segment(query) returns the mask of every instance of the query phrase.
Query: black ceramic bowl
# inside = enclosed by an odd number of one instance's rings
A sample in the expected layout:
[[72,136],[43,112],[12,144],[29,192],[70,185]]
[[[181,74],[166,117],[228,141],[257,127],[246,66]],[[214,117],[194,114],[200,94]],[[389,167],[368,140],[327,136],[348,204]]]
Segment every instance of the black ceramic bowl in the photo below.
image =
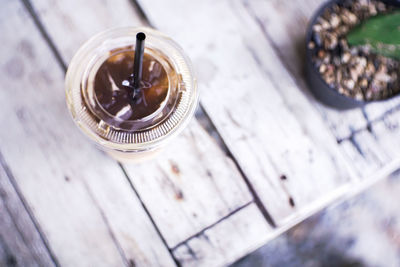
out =
[[[382,100],[370,101],[362,101],[340,94],[336,89],[332,88],[324,81],[314,63],[312,59],[312,51],[307,47],[312,38],[313,26],[326,9],[331,7],[335,4],[339,4],[343,2],[343,0],[330,0],[324,4],[316,11],[309,24],[307,29],[306,36],[306,78],[310,89],[314,96],[323,103],[329,106],[334,107],[338,109],[347,109],[359,107],[363,106],[366,104],[374,102],[383,102],[394,97],[398,97],[398,94],[387,99]],[[383,0],[386,4],[400,6],[400,0]]]

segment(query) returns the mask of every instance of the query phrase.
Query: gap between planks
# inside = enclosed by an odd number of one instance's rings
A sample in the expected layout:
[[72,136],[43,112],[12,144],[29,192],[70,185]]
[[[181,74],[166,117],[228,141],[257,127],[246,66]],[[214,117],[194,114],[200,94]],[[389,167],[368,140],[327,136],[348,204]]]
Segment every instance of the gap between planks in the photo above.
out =
[[232,211],[228,214],[217,221],[206,227],[197,233],[180,242],[171,248],[171,252],[175,250],[182,245],[187,243],[189,241],[203,234],[207,230],[212,228],[221,222],[222,222],[229,218],[233,215],[245,208],[251,205],[255,201],[251,201]]
[[[236,158],[234,156],[229,148],[216,128],[216,127],[208,114],[201,104],[200,102],[199,105],[200,109],[206,118],[206,122],[209,127],[211,127],[212,131],[215,132],[216,136],[212,135],[207,131],[210,135],[217,142],[220,147],[226,154],[232,160],[239,171],[243,179],[251,194],[252,194],[253,200],[267,222],[274,228],[277,226],[275,222],[260,199],[258,195],[253,186],[244,172]],[[208,129],[205,127],[206,131]]]
[[[203,113],[205,120],[200,124],[219,147],[223,151],[225,152],[227,157],[231,158],[234,163],[238,169],[241,175],[253,198],[255,203],[266,220],[272,227],[276,227],[276,224],[269,213],[257,194],[252,185],[239,164],[237,160],[231,152],[210,117],[205,110],[202,104],[199,102],[199,111],[201,111],[196,114]],[[61,66],[63,66],[65,72],[67,68],[65,63],[63,60],[61,55],[53,41],[45,29],[33,8],[29,1],[30,0],[21,0],[28,3],[30,7],[31,16],[35,16],[35,22],[38,26],[42,34],[47,42],[48,42],[54,53]],[[132,3],[140,17],[141,21],[145,24],[153,28],[156,28],[150,20],[140,5],[137,0],[131,0],[130,2]],[[127,179],[130,180],[129,176],[120,164],[121,167],[126,175]],[[141,201],[140,197],[132,183],[132,187],[135,191]],[[150,215],[150,212],[148,214],[158,231],[153,219]],[[145,212],[148,212],[147,207]]]
[[[395,161],[390,164],[384,169],[379,172],[376,179],[367,179],[369,183],[358,184],[354,189],[350,190],[349,188],[349,184],[344,185],[343,187],[339,188],[327,196],[325,201],[320,205],[316,205],[308,209],[302,214],[309,214],[296,219],[291,223],[289,223],[283,227],[276,230],[276,236],[303,220],[308,216],[322,209],[330,203],[342,201],[364,190],[369,186],[373,184],[377,181],[383,178],[396,168],[400,162]],[[382,116],[372,120],[369,120],[365,113],[363,113],[369,124],[365,128],[360,130],[366,130],[371,124],[376,122],[382,119],[387,113],[391,113],[397,110],[400,105],[389,110],[384,114]],[[271,42],[270,38],[267,38],[279,56],[280,58],[281,56],[280,52],[277,49],[273,42]],[[304,88],[304,85],[299,85],[296,78],[292,80],[295,80],[298,87]],[[338,143],[342,141],[351,137],[352,136],[342,139],[337,139]],[[287,69],[288,69],[285,61],[281,59]],[[289,71],[290,75],[291,75],[293,79],[293,73]],[[349,196],[342,198],[345,194]]]
[[60,266],[59,262],[58,262],[57,258],[52,250],[49,245],[49,243],[32,212],[20,190],[16,181],[1,152],[0,150],[0,168],[3,168],[6,177],[9,181],[24,209],[28,215],[29,218],[38,234],[41,241],[42,241],[45,248],[52,261],[55,266]]
[[368,120],[368,125],[367,123],[366,127],[356,130],[352,131],[350,135],[348,137],[342,138],[337,139],[338,144],[339,144],[345,141],[350,141],[355,138],[354,137],[354,136],[361,133],[362,132],[366,131],[371,132],[371,129],[373,125],[383,121],[387,116],[400,111],[400,103],[399,105],[392,107],[384,112],[384,113],[376,118],[372,119],[373,120]]
[[[175,265],[164,246],[159,242],[160,238],[132,193],[119,167],[103,154],[81,141],[68,115],[62,89],[63,73],[56,62],[51,50],[43,39],[22,1],[7,1],[1,13],[9,15],[8,23],[0,25],[5,35],[9,37],[9,44],[1,54],[4,70],[2,76],[5,87],[9,89],[4,91],[3,104],[4,108],[9,111],[2,119],[10,123],[11,134],[2,133],[4,159],[13,173],[19,188],[50,244],[60,263],[100,264],[123,265],[99,211],[97,210],[81,182],[85,181],[93,188],[92,192],[101,205],[108,218],[115,218],[110,223],[130,258],[134,258],[138,262],[155,262],[162,259],[165,264]],[[77,155],[59,152],[75,146],[81,150]],[[37,122],[50,130],[43,132],[37,126]],[[123,209],[131,211],[124,216],[117,218]],[[9,67],[14,65],[25,71],[17,72]],[[19,100],[4,101],[12,95],[17,96]],[[17,220],[24,219],[11,209]],[[33,60],[24,66],[24,57]],[[132,220],[134,215],[142,217],[139,221]],[[142,251],[135,248],[143,241]],[[89,155],[93,155],[92,161],[99,164],[91,164]],[[99,176],[104,182],[96,182]],[[20,87],[31,90],[19,91]],[[28,150],[33,153],[22,153]],[[20,228],[26,232],[28,228]],[[146,240],[155,240],[150,243]],[[60,126],[54,128],[50,125]],[[81,258],[78,254],[86,256]],[[69,249],[65,250],[65,244]]]
[[[25,2],[28,0],[23,0]],[[56,49],[55,51],[57,51]],[[49,40],[50,40],[50,39],[49,38]],[[128,177],[127,176],[127,178],[128,178]],[[246,205],[247,205],[247,204],[246,203]],[[208,230],[208,227],[207,228]]]
[[179,262],[174,255],[172,250],[168,245],[166,241],[159,228],[155,222],[148,209],[144,203],[142,199],[134,186],[129,176],[124,167],[121,163],[118,163],[118,164],[122,170],[132,190],[139,200],[145,212],[149,218],[154,227],[156,231],[163,243],[166,248],[168,249],[169,253],[177,266],[181,266]]
[[[378,104],[372,104],[368,105],[363,109],[356,109],[351,112],[358,112],[358,118],[344,113],[340,114],[336,111],[332,114],[329,114],[328,108],[320,104],[315,103],[322,116],[326,120],[330,118],[336,127],[328,126],[330,128],[342,150],[350,144],[355,148],[356,153],[363,162],[366,156],[361,147],[365,144],[360,144],[357,140],[364,136],[368,135],[371,140],[380,138],[374,134],[374,128],[387,118],[391,114],[399,110],[400,105],[394,99],[388,101],[385,110],[382,105],[379,111],[381,115],[371,114],[372,109]],[[280,21],[281,16],[274,17],[268,21],[269,17],[258,10],[269,9],[266,7],[278,8],[275,4],[280,3],[276,1],[262,2],[264,5],[259,1],[241,1],[243,7],[257,25],[260,30],[260,34],[270,43],[272,48],[287,72],[295,82],[297,86],[309,97],[311,102],[315,102],[307,89],[301,69],[302,62],[298,59],[298,47],[293,46],[292,40],[295,40],[301,30],[296,29],[296,36],[290,36],[294,34],[288,29],[288,34],[291,38],[286,37],[287,41],[283,42],[280,37],[275,35],[278,30],[270,28],[285,25],[291,25],[286,21]],[[345,162],[352,176],[356,180],[368,177],[371,175],[361,175],[364,171],[357,170],[360,175],[354,175],[357,171],[351,167],[351,160]],[[297,59],[297,67],[293,68],[293,65],[289,60],[288,56],[283,49],[287,49],[289,54],[293,59]],[[347,125],[348,130],[344,133],[334,128],[344,129],[339,124]],[[258,55],[253,51],[251,51],[258,64],[262,63],[257,58]],[[340,116],[348,117],[344,123],[338,119]],[[350,153],[342,153],[344,157],[355,157]],[[366,122],[362,126],[357,123],[360,119]],[[382,151],[376,150],[385,155],[387,151]],[[302,17],[298,14],[298,21]],[[361,141],[368,143],[366,139]],[[298,24],[303,26],[303,22]],[[260,7],[255,3],[261,4]],[[290,47],[286,46],[290,43]],[[373,154],[380,154],[378,152]],[[330,115],[333,115],[331,119]]]
[[368,182],[360,183],[353,185],[347,184],[338,189],[326,196],[325,200],[321,203],[308,207],[307,211],[301,216],[295,217],[290,222],[290,220],[285,224],[281,227],[276,228],[269,237],[268,241],[272,240],[305,220],[311,216],[326,209],[330,209],[343,203],[360,194],[364,192],[379,182],[400,170],[400,159],[397,159],[386,166],[378,173],[372,177],[365,180]]
[[[201,102],[199,102],[199,111],[195,114],[201,114],[203,118],[202,119],[206,118],[203,123],[197,118],[200,122],[200,124],[210,136],[213,140],[214,139],[222,151],[224,151],[228,157],[232,160],[239,171],[243,179],[251,194],[256,205],[264,217],[267,222],[274,228],[276,227],[276,224],[264,205],[260,199],[253,186],[244,172],[238,161],[234,156],[222,137],[209,115],[206,111]],[[156,28],[150,20],[141,6],[137,0],[131,0],[131,1],[141,17],[142,21],[147,25],[153,28]]]
[[[257,206],[267,222],[274,228],[275,224],[273,220],[255,192],[247,178],[246,178],[237,161],[227,148],[215,126],[207,114],[205,115],[207,126],[212,127],[211,131],[216,133],[217,136],[211,134],[203,124],[201,124],[202,126],[210,136],[228,156],[233,161],[240,172]],[[61,55],[54,42],[48,33],[29,0],[21,0],[24,4],[46,42],[49,46],[62,69],[66,71],[67,67]],[[155,222],[134,186],[125,170],[121,164],[119,164],[134,192],[136,194],[148,216],[163,242],[170,252],[176,264],[180,264],[173,255],[165,240]],[[151,26],[152,25],[138,3],[134,0],[131,0],[132,3],[138,11],[142,21]],[[221,220],[225,219],[237,211],[237,209],[222,218]],[[216,222],[210,226],[205,227],[202,231],[208,229],[216,224]],[[200,109],[204,111],[203,107],[200,104]],[[244,208],[242,207],[238,209]],[[116,244],[117,248],[118,244]]]
[[[44,39],[46,43],[50,48],[54,55],[58,63],[64,72],[68,71],[67,70],[67,66],[56,46],[41,21],[32,5],[29,0],[21,0],[34,22],[40,33]],[[180,266],[179,262],[173,254],[172,251],[167,244],[157,225],[155,223],[145,204],[143,202],[140,196],[131,181],[127,173],[122,164],[118,162],[118,166],[120,167],[132,190],[139,200],[145,212],[149,218],[152,224],[167,250],[168,250],[171,257],[176,265]],[[114,233],[113,232],[105,215],[104,212],[100,206],[96,201],[89,187],[85,181],[84,185],[89,195],[92,199],[99,211],[113,241],[117,249],[126,265],[131,265],[131,263],[126,256]],[[59,266],[58,262],[53,253],[48,245],[48,243],[43,234],[38,228],[38,225],[30,211],[28,211],[29,214],[39,232],[41,237],[47,248],[56,266]],[[3,163],[3,159],[0,153],[0,163],[4,164]],[[144,18],[141,10],[139,7],[140,15]],[[18,190],[17,192],[20,197],[22,197]],[[15,181],[13,183],[14,188],[16,186]],[[25,202],[23,201],[25,207],[27,208]]]
[[[236,17],[236,13],[226,10],[230,2],[220,1],[210,9],[210,3],[198,3],[193,6],[183,1],[176,1],[167,5],[160,0],[157,5],[148,5],[145,1],[141,3],[152,20],[160,25],[165,31],[175,35],[189,51],[198,69],[208,70],[200,76],[203,87],[207,88],[208,93],[203,96],[202,101],[208,112],[215,112],[212,118],[243,168],[268,209],[273,214],[275,222],[277,217],[283,217],[318,197],[318,194],[345,180],[334,174],[325,178],[315,174],[322,169],[326,171],[336,164],[339,154],[331,155],[328,148],[337,147],[336,140],[327,135],[327,130],[322,130],[332,142],[321,141],[322,135],[315,137],[308,124],[297,119],[299,112],[294,112],[294,108],[285,108],[285,100],[277,94],[280,88],[275,89],[273,85],[257,67],[248,51],[244,51],[236,60],[232,59],[235,52],[239,49],[244,49],[243,40],[248,41],[250,37],[256,34],[256,28],[247,35],[247,27],[236,29],[242,25],[253,26],[246,13],[244,24]],[[168,9],[176,6],[180,12],[189,12],[193,9],[198,9],[189,24],[180,25],[179,21],[168,20]],[[302,112],[317,120],[317,126],[322,126],[322,121],[317,113],[312,113],[311,107],[305,105],[305,101],[300,102],[295,111]],[[209,44],[196,42],[196,38],[203,40],[202,35],[215,33],[220,32],[222,37]],[[225,19],[233,19],[232,23],[213,23],[219,20],[218,8],[225,10],[224,15]],[[256,98],[253,94],[247,94],[239,88],[244,87],[260,91],[260,97]],[[184,33],[190,33],[192,27],[199,30],[193,38],[187,39]],[[199,27],[202,16],[207,14],[211,17],[207,24]],[[297,177],[304,176],[303,180],[293,178],[283,182],[282,175]],[[318,191],[310,195],[307,191],[312,191],[314,187],[305,186],[306,181],[312,183]],[[295,158],[303,157],[310,160],[297,165]],[[227,101],[219,103],[212,102],[219,97],[224,97]],[[244,103],[261,108],[244,108],[239,104]],[[288,141],[283,147],[279,145],[286,136]],[[206,82],[209,72],[214,73],[210,81]],[[322,144],[316,146],[312,143],[315,139]],[[273,98],[277,98],[269,105],[264,104]],[[283,120],[277,120],[275,115],[282,115]],[[299,142],[291,141],[298,137],[303,139]],[[290,84],[289,90],[296,90],[295,86]],[[256,123],[258,127],[253,131],[252,123]],[[215,51],[211,54],[203,53],[209,50]],[[265,51],[267,46],[263,42],[262,46]],[[308,174],[299,175],[300,170]],[[275,126],[278,131],[271,131]],[[213,89],[217,94],[210,93]],[[183,27],[179,32],[177,27]],[[279,122],[288,120],[285,124]],[[296,208],[291,203],[296,202]],[[275,122],[268,126],[268,122]],[[305,190],[300,189],[303,184]],[[236,77],[231,77],[234,72]],[[249,69],[254,70],[250,74]],[[215,73],[217,69],[221,73]],[[276,191],[280,191],[277,197]]]
[[67,67],[62,57],[51,38],[44,27],[40,19],[34,9],[34,8],[31,3],[30,0],[21,0],[24,6],[27,10],[34,22],[40,33],[49,47],[55,57],[57,62],[65,73],[67,71]]
[[[249,5],[246,1],[242,3],[247,12],[254,20],[259,27],[266,40],[270,43],[274,51],[293,80],[299,89],[300,88],[307,96],[311,96],[310,92],[306,83],[304,79],[299,79],[298,74],[293,68],[288,65],[289,64],[274,40],[273,39],[266,27],[259,17]],[[363,131],[370,131],[370,127],[374,124],[383,120],[387,115],[397,111],[400,109],[400,104],[396,104],[393,106],[389,107],[386,111],[379,115],[371,119],[366,110],[366,106],[360,108],[361,113],[366,121],[366,125],[355,129],[356,130],[351,129],[351,132],[346,136],[335,136],[338,143],[340,144],[342,141],[349,140],[355,135]],[[321,105],[325,108],[330,108],[323,105]]]

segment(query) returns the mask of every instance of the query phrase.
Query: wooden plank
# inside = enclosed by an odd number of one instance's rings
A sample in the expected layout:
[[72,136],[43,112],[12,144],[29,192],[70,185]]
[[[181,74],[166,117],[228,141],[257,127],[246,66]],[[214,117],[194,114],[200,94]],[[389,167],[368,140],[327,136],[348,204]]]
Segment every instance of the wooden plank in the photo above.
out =
[[[397,106],[398,98],[384,103],[378,103],[369,105],[363,110],[359,109],[348,111],[335,111],[317,104],[319,110],[326,123],[331,129],[338,140],[349,139],[341,142],[347,161],[357,166],[359,177],[372,177],[373,171],[377,172],[386,165],[391,165],[390,160],[395,160],[396,156],[393,152],[390,158],[386,156],[388,147],[384,147],[377,143],[375,139],[383,140],[392,133],[386,133],[383,128],[377,133],[371,133],[367,130],[372,121],[379,119],[381,116]],[[298,86],[302,88],[306,87],[302,72],[303,66],[303,60],[302,56],[304,47],[304,35],[308,21],[317,7],[321,4],[319,0],[310,0],[298,2],[266,1],[261,1],[253,0],[245,3],[244,7],[253,18],[263,32],[264,36],[271,41],[280,57],[285,62],[286,67],[292,74],[296,78]],[[264,55],[262,61],[266,67],[270,66],[268,56]],[[281,84],[282,78],[275,73],[271,77]],[[258,46],[257,55],[266,54],[265,50]],[[291,94],[284,96],[288,99],[294,99]],[[353,133],[361,131],[358,135]],[[272,70],[276,69],[275,65],[274,68],[269,67]],[[256,46],[260,42],[254,42]]]
[[378,142],[381,149],[387,153],[391,159],[400,158],[400,138],[399,140],[400,132],[400,110],[387,114],[382,120],[373,124],[371,128],[372,134]]
[[[136,10],[129,0],[124,0],[117,2],[110,0],[88,0],[83,2],[75,0],[71,1],[39,0],[32,1],[32,3],[37,13],[45,24],[45,28],[60,50],[64,61],[68,63],[81,45],[92,36],[108,28],[130,26],[142,26],[143,22]],[[60,42],[62,39],[62,45]]]
[[196,233],[252,199],[248,190],[244,186],[235,165],[214,143],[210,142],[208,134],[201,128],[197,122],[193,122],[185,133],[173,143],[166,150],[156,161],[144,163],[139,165],[126,165],[126,169],[132,178],[135,187],[139,190],[142,200],[146,203],[152,214],[155,221],[159,223],[159,228],[171,248],[181,241]]
[[[343,141],[341,145],[346,153],[351,158],[355,168],[360,176],[366,179],[375,179],[374,175],[379,177],[381,172],[387,173],[389,170],[393,171],[398,168],[400,159],[400,143],[399,139],[400,131],[400,121],[399,117],[400,111],[396,111],[389,113],[380,120],[372,124],[369,131],[362,131],[355,134],[349,139]],[[361,162],[359,159],[360,157],[364,159]]]
[[8,250],[5,245],[5,242],[1,239],[1,235],[0,237],[0,264],[1,264],[5,266],[9,263],[7,263],[10,258],[9,255]]
[[[262,29],[266,36],[272,43],[288,69],[296,79],[300,87],[304,90],[307,86],[305,82],[303,74],[304,62],[304,41],[306,29],[310,18],[321,4],[325,2],[321,0],[291,1],[283,1],[276,0],[268,1],[252,0],[244,3],[244,5],[248,11],[254,18]],[[364,109],[357,109],[346,111],[338,111],[326,107],[318,103],[315,103],[324,118],[326,118],[326,122],[330,127],[339,141],[351,136],[352,132],[366,128],[368,123],[381,118],[384,114],[400,105],[400,96],[386,102],[367,105]]]
[[118,164],[84,140],[78,129],[74,126],[66,106],[63,85],[63,72],[57,64],[47,45],[35,27],[29,15],[19,1],[5,1],[0,12],[0,31],[7,42],[0,52],[0,79],[1,83],[0,102],[3,111],[0,115],[0,121],[8,130],[0,132],[0,146],[4,159],[29,206],[42,229],[59,263],[68,266],[118,266],[132,264],[139,266],[174,266],[173,260],[147,215]]
[[[261,29],[263,33],[271,42],[275,49],[287,68],[296,80],[299,87],[308,94],[308,97],[311,98],[307,85],[304,78],[304,52],[305,46],[304,41],[306,29],[310,18],[319,6],[326,1],[320,0],[292,1],[281,1],[277,0],[267,1],[253,0],[245,2],[243,6],[253,18]],[[323,117],[338,140],[340,140],[350,136],[353,131],[366,128],[367,122],[361,109],[357,109],[345,111],[339,111],[325,106],[315,101],[312,101]]]
[[[346,142],[350,142],[353,146],[350,151],[346,151],[351,157],[357,159],[353,163],[356,168],[363,178],[370,176],[375,172],[379,171],[382,167],[390,161],[390,159],[386,152],[382,150],[379,144],[369,132],[365,131],[361,131],[348,140],[343,141]],[[361,157],[364,162],[359,162]],[[358,156],[358,158],[355,157]]]
[[[0,199],[0,246],[4,252],[0,254],[0,266],[9,266],[17,264],[23,266],[39,266],[36,257],[32,254],[27,245],[23,240],[14,224],[12,219],[6,208],[2,199]],[[55,265],[50,261],[44,261],[46,265],[53,266]],[[43,260],[40,257],[39,260]]]
[[250,204],[214,226],[209,228],[176,247],[173,251],[174,254],[182,266],[225,266],[252,251],[267,241],[271,236],[271,232],[268,231],[269,227],[258,211],[254,204]]
[[55,266],[55,262],[51,258],[50,254],[35,225],[10,181],[3,167],[0,164],[0,244],[3,248],[4,254],[0,254],[0,266],[10,266],[14,261],[16,266]]
[[382,102],[373,103],[366,106],[365,109],[366,116],[368,117],[369,121],[375,121],[380,120],[387,114],[385,113],[389,113],[394,110],[399,109],[400,105],[400,97],[398,96],[389,100]]
[[[168,244],[172,246],[198,232],[223,216],[250,201],[252,197],[243,181],[239,171],[227,155],[222,151],[211,137],[194,121],[187,130],[166,148],[163,154],[156,160],[138,165],[126,165],[125,169]],[[37,0],[33,1],[52,38],[59,49],[62,57],[69,61],[72,55],[70,51],[77,50],[84,36],[88,38],[99,30],[111,27],[138,23],[138,21],[128,20],[136,15],[131,7],[131,2],[124,0],[113,1],[112,4],[120,6],[118,10],[112,9],[101,1],[57,1],[57,5],[53,6],[51,1]],[[108,12],[109,16],[106,20],[104,16],[86,17],[83,14],[95,6],[97,12],[101,14]],[[74,27],[60,27],[63,23],[59,20],[66,17],[72,25],[85,24],[84,31]],[[82,15],[76,15],[70,16],[70,8],[79,4]],[[65,34],[75,41],[64,42]],[[79,39],[73,39],[77,30]],[[121,16],[122,21],[118,21]]]
[[[285,218],[297,212],[301,212],[301,208],[318,199],[326,193],[347,181],[348,176],[340,165],[340,160],[335,150],[336,145],[333,137],[328,132],[316,111],[308,107],[309,103],[299,92],[287,72],[279,75],[285,79],[275,83],[258,64],[257,59],[253,57],[252,44],[260,44],[263,50],[273,50],[245,11],[232,7],[233,2],[225,1],[209,1],[189,2],[181,0],[167,2],[154,0],[139,2],[154,25],[174,37],[183,47],[194,61],[199,77],[199,84],[202,89],[202,103],[230,149],[258,193],[264,204],[277,222],[283,222]],[[268,61],[273,68],[284,71],[275,55]],[[183,18],[169,19],[171,14],[190,14],[190,21]],[[283,92],[294,95],[291,101],[282,97]],[[287,88],[278,84],[283,82]],[[302,122],[298,119],[303,116]]]

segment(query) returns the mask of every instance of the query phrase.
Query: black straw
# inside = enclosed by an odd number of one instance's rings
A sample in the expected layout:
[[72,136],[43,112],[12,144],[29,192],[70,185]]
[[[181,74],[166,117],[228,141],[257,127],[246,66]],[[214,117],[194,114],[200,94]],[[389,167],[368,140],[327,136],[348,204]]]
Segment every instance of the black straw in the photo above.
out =
[[136,92],[140,87],[140,83],[142,78],[142,69],[144,50],[144,45],[146,36],[143,32],[139,32],[136,36],[135,54],[134,59],[134,76],[133,87]]

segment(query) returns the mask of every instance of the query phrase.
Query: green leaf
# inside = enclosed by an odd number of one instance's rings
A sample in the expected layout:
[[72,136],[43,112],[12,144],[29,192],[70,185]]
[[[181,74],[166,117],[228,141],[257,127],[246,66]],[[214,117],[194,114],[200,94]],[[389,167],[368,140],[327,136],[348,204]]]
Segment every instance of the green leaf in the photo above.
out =
[[395,11],[395,12],[387,14],[375,16],[368,19],[366,21],[355,27],[348,33],[347,37],[348,43],[352,46],[369,45],[373,52],[389,57],[400,59],[400,11]]

